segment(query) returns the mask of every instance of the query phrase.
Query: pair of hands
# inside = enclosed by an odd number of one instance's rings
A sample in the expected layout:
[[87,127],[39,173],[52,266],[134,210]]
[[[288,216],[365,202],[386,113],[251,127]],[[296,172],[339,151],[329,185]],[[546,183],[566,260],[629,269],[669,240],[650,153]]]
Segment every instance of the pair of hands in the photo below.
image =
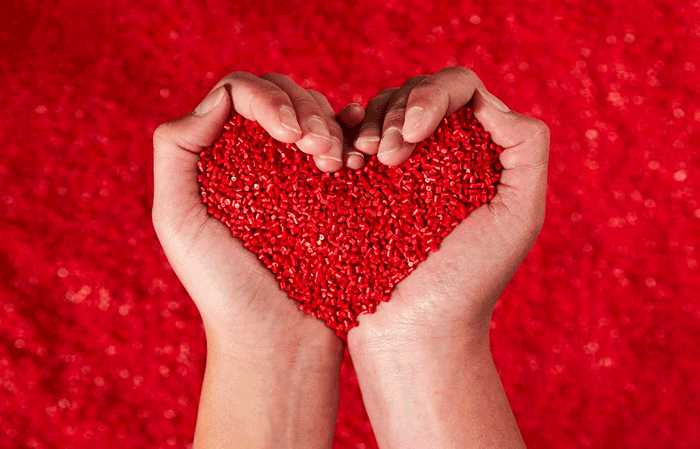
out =
[[[280,289],[274,276],[217,219],[209,215],[200,197],[197,176],[198,151],[216,141],[232,107],[242,116],[257,121],[275,140],[294,144],[312,157],[320,170],[359,169],[373,154],[384,164],[398,165],[407,159],[417,143],[430,135],[443,119],[472,100],[476,116],[497,143],[504,147],[500,160],[504,168],[495,199],[473,212],[444,239],[438,252],[433,254],[395,288],[390,301],[379,306],[374,314],[360,316],[360,326],[349,331],[348,344],[369,416],[381,447],[446,447],[471,441],[477,444],[522,443],[490,356],[488,331],[494,304],[535,241],[544,220],[549,131],[542,122],[513,112],[487,91],[475,73],[462,67],[448,67],[434,74],[410,78],[402,87],[383,90],[367,104],[366,110],[356,103],[346,106],[336,115],[323,94],[302,88],[286,76],[274,73],[259,77],[238,71],[223,78],[192,113],[158,127],[154,134],[154,226],[171,265],[199,309],[207,336],[208,357],[195,439],[195,447],[280,445],[286,447],[327,447],[331,444],[337,408],[338,377],[343,345],[322,322],[298,310],[297,304]],[[493,436],[482,430],[491,421]]]

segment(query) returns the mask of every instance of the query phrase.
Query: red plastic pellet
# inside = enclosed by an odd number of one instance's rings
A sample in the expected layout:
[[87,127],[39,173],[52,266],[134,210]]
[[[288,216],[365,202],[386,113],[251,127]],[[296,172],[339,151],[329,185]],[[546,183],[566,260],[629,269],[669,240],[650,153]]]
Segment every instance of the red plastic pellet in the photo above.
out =
[[322,320],[342,338],[356,325],[359,313],[372,313],[380,302],[389,300],[393,287],[414,270],[430,253],[438,250],[440,243],[467,214],[492,199],[502,168],[498,159],[502,148],[494,143],[474,116],[469,105],[444,120],[432,135],[417,146],[409,160],[397,167],[384,166],[374,157],[360,170],[343,169],[335,173],[323,173],[315,166],[311,157],[298,150],[294,145],[277,142],[256,122],[252,122],[233,112],[219,139],[201,152],[199,180],[202,198],[210,213],[221,220],[276,276],[282,289],[300,303],[300,309]]

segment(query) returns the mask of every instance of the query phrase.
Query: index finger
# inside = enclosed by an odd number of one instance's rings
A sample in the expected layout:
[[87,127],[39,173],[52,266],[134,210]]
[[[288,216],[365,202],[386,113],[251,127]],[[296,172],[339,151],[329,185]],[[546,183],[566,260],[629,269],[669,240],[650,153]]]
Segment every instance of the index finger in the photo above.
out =
[[278,86],[271,82],[246,72],[233,72],[220,80],[212,90],[224,85],[229,92],[236,112],[247,119],[258,122],[276,140],[286,143],[294,143],[302,137],[302,133],[293,104],[287,93]]
[[405,108],[405,118],[401,132],[404,140],[410,143],[416,143],[426,138],[435,131],[442,119],[450,115],[466,104],[472,97],[477,89],[483,89],[483,83],[473,71],[463,67],[446,67],[436,73],[424,78],[411,89]]

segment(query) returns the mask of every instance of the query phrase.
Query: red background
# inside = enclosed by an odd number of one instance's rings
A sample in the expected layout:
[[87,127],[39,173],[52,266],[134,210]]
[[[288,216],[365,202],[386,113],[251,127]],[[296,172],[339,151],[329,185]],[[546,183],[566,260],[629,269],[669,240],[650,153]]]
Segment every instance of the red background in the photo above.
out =
[[[17,2],[0,15],[0,320],[0,447],[184,447],[191,443],[205,357],[204,337],[197,311],[166,262],[151,226],[151,135],[157,124],[189,112],[221,76],[231,71],[281,72],[328,95],[336,109],[351,101],[365,102],[381,89],[402,83],[407,77],[458,64],[473,68],[495,94],[513,109],[545,120],[552,132],[547,218],[541,237],[497,305],[491,336],[494,356],[528,447],[700,448],[699,402],[700,274],[699,132],[700,18],[698,2],[476,2],[279,2],[74,0],[58,2]],[[376,447],[350,364],[344,364],[336,443],[337,448]]]

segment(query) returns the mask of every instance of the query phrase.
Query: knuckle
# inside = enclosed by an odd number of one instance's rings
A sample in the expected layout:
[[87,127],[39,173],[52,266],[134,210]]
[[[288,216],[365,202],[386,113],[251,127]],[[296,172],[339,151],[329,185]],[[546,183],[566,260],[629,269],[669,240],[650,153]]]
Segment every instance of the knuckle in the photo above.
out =
[[468,83],[477,85],[481,85],[482,81],[474,71],[466,67],[460,66],[449,66],[440,70],[438,73],[447,74],[452,74],[457,76],[464,80]]
[[338,123],[334,120],[323,120],[326,124],[331,135],[332,136],[338,138],[342,143],[343,139],[343,133],[342,129]]
[[411,90],[405,90],[398,93],[391,101],[388,106],[387,111],[387,115],[391,113],[398,114],[403,114],[408,101]]
[[399,88],[390,88],[383,90],[368,102],[367,109],[377,108],[379,105],[386,104],[387,98],[394,94]]
[[433,101],[440,96],[444,95],[445,89],[437,83],[435,79],[431,78],[426,78],[415,86],[413,88],[410,93],[409,98],[415,99],[420,98],[426,100]]
[[308,98],[302,97],[294,100],[295,107],[298,112],[303,115],[315,115],[324,116],[320,112],[320,108],[317,102],[312,98]]
[[543,206],[536,211],[528,224],[527,232],[531,246],[535,242],[542,230],[544,225],[545,217],[545,211]]
[[313,103],[312,103],[314,108],[327,109],[333,109],[330,105],[325,95],[315,90],[311,89],[306,89],[309,95],[311,96]]
[[429,76],[425,75],[418,75],[420,76],[415,76],[408,79],[404,84],[404,86],[414,86],[419,84]]
[[529,131],[530,138],[533,142],[537,143],[544,153],[548,153],[549,146],[550,142],[550,130],[548,126],[542,121],[534,118],[528,118],[530,126],[530,133]]
[[231,82],[243,79],[254,77],[251,73],[243,71],[236,71],[230,73],[222,78],[223,83],[224,82]]
[[395,107],[390,109],[389,109],[385,115],[385,129],[391,126],[402,122],[404,118],[405,114],[405,107]]
[[260,78],[268,81],[275,82],[273,81],[289,82],[293,82],[293,80],[287,75],[275,72],[270,72],[260,76]]
[[391,95],[400,89],[397,88],[395,87],[391,88],[388,88],[381,91],[377,96],[386,96]]
[[548,143],[550,139],[551,134],[550,129],[547,124],[540,120],[536,120],[534,124],[534,133],[535,137],[541,138],[543,140]]
[[446,66],[438,71],[437,73],[458,73],[465,74],[471,72],[471,70],[465,67],[461,66]]
[[153,136],[153,141],[155,145],[159,142],[170,141],[172,140],[172,126],[171,122],[165,122],[158,126],[154,131]]
[[434,76],[426,76],[417,84],[413,87],[413,90],[417,89],[421,89],[431,87],[437,87],[438,85],[436,80]]
[[166,218],[161,212],[161,209],[158,204],[157,200],[154,200],[154,204],[151,213],[151,218],[152,224],[158,238],[161,243],[165,241],[166,237],[170,232],[170,227]]
[[317,91],[313,89],[306,89],[309,94],[314,98],[316,99],[320,98],[324,98],[324,95]]
[[251,101],[265,102],[275,106],[289,105],[290,101],[289,97],[276,85],[272,84],[273,85],[262,85],[255,88],[251,94]]

